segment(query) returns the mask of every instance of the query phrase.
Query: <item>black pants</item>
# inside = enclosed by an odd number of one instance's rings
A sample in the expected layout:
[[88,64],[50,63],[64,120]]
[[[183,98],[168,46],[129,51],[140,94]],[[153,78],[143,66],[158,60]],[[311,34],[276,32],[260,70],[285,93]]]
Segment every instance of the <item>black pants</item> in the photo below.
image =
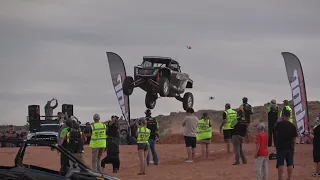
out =
[[105,165],[106,164],[112,164],[113,168],[113,170],[119,169],[120,165],[120,163],[119,154],[117,153],[108,153],[107,156],[108,157],[104,157],[106,158],[102,159],[101,163],[101,167],[103,167],[104,169]]
[[66,174],[68,171],[70,166],[69,163],[69,158],[65,155],[61,153],[60,154],[60,162],[61,164],[60,173],[62,176],[66,175]]
[[268,146],[271,147],[272,145],[272,140],[274,145],[275,145],[275,140],[276,138],[274,133],[273,132],[274,127],[276,122],[277,122],[277,119],[269,119],[268,122]]

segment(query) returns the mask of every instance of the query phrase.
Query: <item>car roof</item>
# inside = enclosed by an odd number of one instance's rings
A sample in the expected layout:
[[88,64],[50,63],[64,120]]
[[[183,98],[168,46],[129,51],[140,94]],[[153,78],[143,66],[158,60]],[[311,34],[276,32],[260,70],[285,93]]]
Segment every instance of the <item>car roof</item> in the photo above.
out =
[[178,62],[170,57],[154,56],[143,56],[143,61],[148,61],[156,63],[165,63],[167,64],[171,62],[171,63],[178,64]]

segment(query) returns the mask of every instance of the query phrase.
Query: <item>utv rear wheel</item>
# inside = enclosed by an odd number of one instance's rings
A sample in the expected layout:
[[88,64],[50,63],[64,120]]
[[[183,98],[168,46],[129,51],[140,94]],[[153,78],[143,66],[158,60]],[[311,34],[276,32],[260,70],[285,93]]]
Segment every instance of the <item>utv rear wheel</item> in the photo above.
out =
[[133,92],[133,87],[134,89],[133,85],[134,81],[132,77],[130,76],[126,76],[124,80],[122,86],[123,84],[123,93],[128,96],[132,94]]
[[154,109],[154,108],[156,105],[157,96],[155,94],[147,93],[145,97],[145,104],[148,109]]
[[168,79],[169,78],[163,77],[161,77],[159,81],[159,93],[161,97],[167,97],[169,95],[170,89],[170,83]]
[[194,100],[193,94],[189,92],[188,92],[184,94],[183,99],[183,109],[186,110],[189,108],[193,108]]

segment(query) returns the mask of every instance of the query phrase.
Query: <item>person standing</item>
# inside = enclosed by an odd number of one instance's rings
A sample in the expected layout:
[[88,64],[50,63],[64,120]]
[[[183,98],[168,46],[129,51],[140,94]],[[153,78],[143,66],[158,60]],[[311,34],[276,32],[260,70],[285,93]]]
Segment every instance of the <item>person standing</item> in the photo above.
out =
[[241,159],[243,164],[247,164],[247,160],[244,153],[242,143],[243,145],[243,140],[246,134],[247,128],[247,122],[243,116],[242,112],[240,109],[237,113],[238,116],[236,121],[232,123],[231,127],[233,127],[232,132],[232,142],[235,155],[235,163],[232,165],[239,165],[240,163],[240,157]]
[[[13,125],[9,125],[8,129],[5,134],[5,138],[10,139],[16,139],[18,138],[18,134],[17,133],[14,129],[14,126]],[[17,146],[13,143],[7,142],[6,145],[6,147],[15,147]]]
[[244,102],[240,105],[239,110],[242,110],[243,112],[243,114],[246,120],[248,125],[249,125],[251,120],[251,116],[254,112],[252,106],[248,103],[248,99],[247,97],[243,97],[242,102]]
[[[58,144],[66,149],[68,148],[67,146],[68,144],[65,138],[70,131],[72,126],[72,121],[70,120],[66,120],[65,124],[63,124],[60,130]],[[60,164],[61,162],[60,174],[64,176],[65,175],[66,175],[70,166],[68,157],[62,153],[60,153]]]
[[92,130],[89,122],[87,122],[86,125],[85,129],[83,130],[83,134],[84,133],[86,137],[86,141],[85,144],[89,144],[91,139]]
[[96,172],[101,172],[101,157],[104,150],[107,146],[106,139],[107,138],[106,131],[106,126],[105,124],[100,122],[100,118],[99,114],[94,114],[93,119],[94,120],[94,124],[91,125],[92,136],[91,137],[90,145],[89,145],[92,149],[92,170]]
[[[80,126],[77,122],[73,123],[70,132],[67,133],[66,138],[68,144],[67,145],[68,148],[67,148],[70,153],[80,161],[83,163],[84,163],[83,155],[84,153],[84,145],[85,137],[81,131],[80,128]],[[71,163],[70,166],[72,167]]]
[[275,136],[273,134],[273,130],[275,125],[278,120],[279,108],[276,103],[276,100],[274,99],[272,100],[271,100],[270,104],[266,110],[266,112],[268,115],[268,147],[271,147],[272,145],[272,140],[274,145],[275,143]]
[[107,150],[107,155],[101,162],[102,172],[104,172],[105,164],[112,164],[113,168],[113,173],[118,173],[119,171],[120,166],[119,149],[120,134],[119,129],[119,117],[115,115],[114,114],[111,118],[111,121],[108,122],[108,126],[107,135],[108,133],[107,140],[108,147]]
[[276,142],[277,162],[278,176],[279,180],[283,180],[284,167],[284,162],[286,159],[287,169],[287,179],[291,179],[292,174],[294,166],[294,153],[296,138],[298,136],[297,131],[297,129],[293,123],[289,122],[290,117],[291,113],[290,111],[286,109],[282,111],[282,120],[277,122],[274,128],[274,130],[276,137]]
[[231,124],[235,121],[237,120],[237,115],[236,111],[235,111],[231,109],[231,106],[228,102],[225,106],[225,111],[223,113],[223,120],[220,127],[220,133],[224,132],[223,133],[224,137],[224,140],[226,144],[227,152],[230,153],[230,143],[232,135],[232,131],[233,127],[231,127]]
[[265,125],[264,123],[260,123],[257,127],[258,133],[256,136],[256,149],[255,153],[256,165],[256,178],[257,180],[261,180],[261,171],[262,173],[263,180],[267,180],[268,178],[268,150],[267,146],[268,140],[267,135],[265,132]]
[[149,145],[148,141],[150,136],[151,130],[146,127],[147,121],[146,123],[146,119],[140,119],[138,122],[137,138],[138,152],[140,163],[140,173],[137,174],[140,175],[145,175],[146,173],[146,157],[149,150]]
[[197,141],[196,139],[197,131],[198,118],[193,114],[194,112],[195,111],[191,108],[189,108],[185,111],[187,112],[187,116],[185,117],[183,122],[182,125],[184,128],[184,137],[186,148],[187,148],[188,158],[185,162],[188,163],[192,163],[195,157],[195,152]]
[[205,156],[208,160],[209,156],[209,144],[211,143],[212,133],[212,125],[211,121],[208,116],[208,112],[204,112],[200,120],[198,120],[197,129],[197,137],[196,135],[197,140],[201,145],[201,150],[203,159]]
[[284,100],[284,102],[283,100],[284,106],[280,113],[280,118],[284,117],[282,115],[284,110],[285,111],[286,110],[290,112],[290,116],[288,121],[292,123],[293,123],[292,109],[291,108],[289,104],[289,101],[288,100]]
[[313,177],[320,177],[320,120],[317,120],[313,128],[314,137],[313,140],[313,158],[314,162],[316,165],[316,171],[317,172],[313,173]]
[[[146,117],[145,118],[147,122],[147,128],[150,129],[151,133],[150,134],[149,141],[148,139],[149,144],[153,159],[154,165],[158,165],[158,156],[156,150],[156,143],[159,138],[159,132],[158,134],[159,126],[159,125],[157,121],[154,117],[151,116],[151,110],[149,109],[148,108],[145,112]],[[150,161],[150,151],[148,151],[147,158],[147,164],[149,167]]]
[[[45,117],[46,115],[45,119],[48,120],[52,120],[53,112],[53,111],[58,105],[58,100],[54,98],[52,100],[48,101],[47,102],[44,108],[45,112]],[[51,106],[51,102],[54,101],[55,99],[55,105],[53,106]]]

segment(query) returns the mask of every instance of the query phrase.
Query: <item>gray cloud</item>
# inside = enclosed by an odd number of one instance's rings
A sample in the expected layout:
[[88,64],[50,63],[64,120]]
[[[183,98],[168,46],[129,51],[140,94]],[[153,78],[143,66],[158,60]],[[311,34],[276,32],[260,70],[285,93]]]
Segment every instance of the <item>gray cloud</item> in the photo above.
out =
[[[84,121],[90,121],[92,114],[99,112],[106,120],[111,114],[121,114],[110,79],[110,74],[105,52],[110,51],[116,52],[124,59],[128,73],[132,74],[132,66],[141,63],[143,55],[155,55],[170,56],[178,59],[184,71],[188,72],[195,81],[195,88],[191,90],[196,98],[195,109],[222,109],[225,102],[229,102],[234,106],[239,106],[242,96],[248,96],[252,104],[259,105],[273,98],[280,101],[291,96],[281,52],[288,51],[295,53],[302,60],[309,100],[319,99],[318,69],[319,63],[317,50],[320,45],[320,33],[318,1],[296,1],[271,3],[252,1],[231,2],[195,1],[178,0],[173,2],[127,1],[69,1],[65,2],[59,1],[50,2],[36,0],[32,1],[4,1],[0,8],[0,85],[0,112],[2,116],[0,123],[13,123],[24,124],[28,104],[41,104],[42,110],[46,100],[56,97],[63,103],[74,103],[75,113]],[[181,103],[169,98],[163,98],[158,100],[154,114],[167,114],[172,111],[182,111]],[[131,97],[131,113],[133,117],[143,116],[145,93],[137,89]],[[209,101],[208,96],[216,96],[215,101]],[[185,49],[187,45],[192,46],[192,50]]]

